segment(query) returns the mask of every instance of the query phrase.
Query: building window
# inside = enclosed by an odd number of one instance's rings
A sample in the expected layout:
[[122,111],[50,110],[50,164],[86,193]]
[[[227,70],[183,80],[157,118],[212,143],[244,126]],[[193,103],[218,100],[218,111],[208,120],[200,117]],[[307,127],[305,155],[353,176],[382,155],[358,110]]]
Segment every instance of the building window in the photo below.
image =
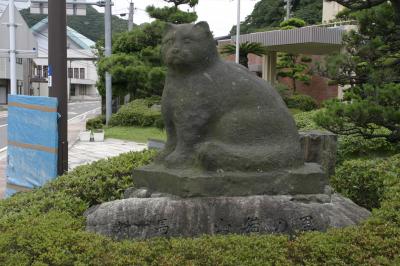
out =
[[80,79],[85,79],[85,69],[84,68],[80,68]]
[[43,77],[46,78],[48,77],[48,66],[43,66]]
[[71,85],[70,90],[70,96],[76,96],[76,90],[75,85]]
[[38,78],[41,78],[42,76],[42,67],[43,66],[39,65],[37,67],[37,73],[36,74]]
[[73,78],[73,68],[68,68],[68,78]]
[[23,62],[22,58],[16,58],[16,63],[18,64],[22,64]]
[[79,68],[74,68],[74,79],[79,79]]

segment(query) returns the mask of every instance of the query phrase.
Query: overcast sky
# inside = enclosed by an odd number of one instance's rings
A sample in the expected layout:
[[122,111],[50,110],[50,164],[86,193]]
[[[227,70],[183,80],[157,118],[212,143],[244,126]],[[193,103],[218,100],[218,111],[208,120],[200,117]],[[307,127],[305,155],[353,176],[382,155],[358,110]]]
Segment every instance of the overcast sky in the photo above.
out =
[[[236,24],[237,10],[237,0],[199,0],[199,4],[195,8],[198,15],[198,21],[206,21],[209,23],[210,27],[213,32],[215,37],[227,35],[232,27],[232,26]],[[168,4],[162,0],[133,0],[136,8],[134,18],[135,24],[140,24],[146,22],[150,22],[151,20],[145,11],[146,6],[151,5],[159,7],[165,6]],[[241,22],[252,12],[255,4],[260,0],[241,0]],[[114,0],[113,13],[114,14],[128,13],[130,0]],[[0,0],[0,12],[7,4],[7,0]],[[27,7],[27,4],[17,3],[18,8],[22,8]],[[182,6],[181,10],[188,10],[189,6]],[[104,8],[96,8],[98,11],[103,12]],[[91,2],[95,0],[87,0]]]
[[[220,36],[227,35],[232,27],[236,22],[237,0],[199,0],[199,4],[195,8],[199,18],[199,21],[207,21],[210,25],[210,27],[215,36]],[[162,0],[134,0],[135,7],[137,7],[134,17],[134,23],[139,24],[151,21],[144,9],[149,5],[153,5],[161,7],[166,5],[167,3]],[[252,11],[255,4],[260,0],[241,0],[241,20],[243,21]],[[113,10],[114,14],[128,12],[130,0],[114,0],[114,5]],[[182,10],[187,10],[189,6],[182,6]],[[102,12],[104,10],[97,9]]]

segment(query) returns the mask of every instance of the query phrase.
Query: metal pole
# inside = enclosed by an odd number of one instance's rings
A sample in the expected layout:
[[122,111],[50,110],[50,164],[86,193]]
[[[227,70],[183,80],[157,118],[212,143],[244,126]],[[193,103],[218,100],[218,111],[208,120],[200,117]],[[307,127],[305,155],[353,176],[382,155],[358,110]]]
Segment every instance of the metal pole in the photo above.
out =
[[240,0],[237,0],[237,21],[236,38],[236,53],[235,62],[238,63],[239,63],[239,58],[240,54],[239,50],[240,46]]
[[[111,0],[106,0],[105,3],[105,56],[110,58],[111,54],[111,17],[112,13],[111,6]],[[106,82],[106,124],[108,125],[110,119],[112,114],[112,78],[110,73],[106,72],[105,80]]]
[[133,25],[134,21],[133,22],[134,12],[134,4],[131,0],[129,11],[128,29],[128,31],[131,31],[133,29]]
[[9,43],[10,49],[9,51],[10,55],[10,85],[11,89],[10,92],[12,95],[16,95],[17,93],[16,69],[16,29],[14,4],[14,0],[10,0],[9,3],[9,33],[10,45]]
[[48,39],[49,53],[49,96],[58,98],[58,111],[60,115],[58,123],[58,132],[59,136],[58,151],[58,174],[61,175],[65,173],[68,169],[68,150],[67,115],[68,114],[67,105],[68,94],[67,89],[67,55],[66,22],[66,0],[52,0],[48,2],[48,19],[49,35]]
[[287,15],[286,13],[286,20],[289,20],[290,19],[291,5],[291,0],[287,0],[286,11]]

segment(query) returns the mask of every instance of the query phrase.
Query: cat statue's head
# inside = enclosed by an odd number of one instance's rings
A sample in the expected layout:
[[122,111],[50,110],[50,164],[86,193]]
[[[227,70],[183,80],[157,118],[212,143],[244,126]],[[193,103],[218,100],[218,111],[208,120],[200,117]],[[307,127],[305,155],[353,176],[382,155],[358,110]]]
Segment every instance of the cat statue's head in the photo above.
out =
[[215,41],[207,23],[208,22],[200,22],[195,24],[183,24],[177,25],[171,24],[167,24],[164,36],[162,42],[162,47],[161,49],[163,60],[168,67],[179,69],[184,69],[188,70],[198,68],[202,66],[206,66],[214,61],[218,57],[218,53]]

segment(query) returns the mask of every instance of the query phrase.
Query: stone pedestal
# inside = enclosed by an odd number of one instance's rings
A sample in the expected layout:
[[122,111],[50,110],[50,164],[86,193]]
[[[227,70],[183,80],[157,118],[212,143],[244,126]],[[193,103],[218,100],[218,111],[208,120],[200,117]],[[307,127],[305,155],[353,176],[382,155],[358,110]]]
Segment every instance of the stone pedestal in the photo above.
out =
[[[301,231],[324,231],[329,227],[342,227],[356,224],[368,217],[370,213],[347,199],[335,194],[330,197],[326,195],[271,196],[225,197],[208,197],[184,199],[169,197],[163,197],[153,198],[159,196],[147,194],[151,198],[132,198],[110,202],[89,209],[85,214],[87,218],[87,230],[98,233],[118,239],[142,239],[161,236],[176,237],[180,236],[191,237],[206,234],[224,234],[273,233],[294,234]],[[146,193],[137,193],[137,195],[146,195]]]
[[133,182],[136,187],[144,187],[149,189],[149,191],[166,193],[185,198],[196,197],[235,196],[274,195],[318,194],[323,194],[328,183],[328,179],[326,175],[319,165],[315,163],[306,163],[302,167],[296,168],[265,172],[205,172],[190,170],[168,169],[161,165],[150,165],[142,167],[133,171]]
[[189,170],[169,169],[161,165],[149,165],[133,170],[133,187],[125,192],[125,199],[106,203],[91,208],[84,214],[87,218],[87,230],[118,239],[143,239],[162,236],[173,237],[193,237],[205,234],[239,234],[258,233],[295,234],[301,231],[324,231],[330,227],[343,227],[357,224],[369,216],[370,212],[338,194],[331,195],[328,179],[334,172],[336,149],[336,136],[330,133],[318,132],[301,133],[301,144],[306,162],[303,167],[265,172],[203,172],[193,169]]

